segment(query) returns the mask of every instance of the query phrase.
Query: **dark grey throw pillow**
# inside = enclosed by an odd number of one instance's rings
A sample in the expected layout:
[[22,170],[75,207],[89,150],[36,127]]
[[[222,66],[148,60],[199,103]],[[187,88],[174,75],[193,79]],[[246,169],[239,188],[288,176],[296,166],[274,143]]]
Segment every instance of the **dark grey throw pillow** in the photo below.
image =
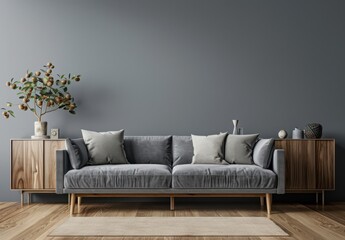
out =
[[82,130],[82,135],[88,150],[89,154],[89,159],[88,164],[92,165],[103,164],[128,164],[124,149],[124,130],[117,131],[101,132],[96,132],[92,131]]
[[263,168],[269,168],[271,161],[274,148],[274,139],[272,138],[270,139],[260,139],[256,144],[253,151],[253,160],[255,164],[262,167]]
[[225,147],[225,160],[226,162],[234,164],[234,163],[239,164],[253,164],[253,158],[252,154],[253,152],[253,148],[256,142],[259,135],[260,134],[240,135],[235,135],[229,134],[226,140]]
[[173,142],[172,140],[173,146],[173,152],[172,150],[173,156],[173,166],[175,166],[183,164],[190,164],[192,163],[193,153],[193,145],[191,136],[173,136]]
[[224,160],[224,155],[223,151],[224,147],[224,141],[226,137],[227,133],[220,133],[222,134],[215,135],[203,136],[191,135],[192,137],[193,149],[193,153],[192,164],[227,164]]
[[87,148],[82,138],[75,139],[71,139],[67,138],[65,142],[67,151],[68,151],[70,162],[73,169],[79,169],[86,165],[88,160],[88,153]]

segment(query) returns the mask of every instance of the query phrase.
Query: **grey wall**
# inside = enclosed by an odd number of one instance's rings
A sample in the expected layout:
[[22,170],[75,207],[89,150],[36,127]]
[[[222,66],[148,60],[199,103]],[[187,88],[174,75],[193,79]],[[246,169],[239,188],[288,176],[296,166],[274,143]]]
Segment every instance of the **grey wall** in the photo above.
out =
[[[125,129],[127,135],[208,134],[232,130],[231,119],[239,119],[246,133],[260,132],[263,137],[276,137],[278,130],[285,129],[290,132],[295,127],[303,128],[307,122],[321,122],[324,127],[324,136],[337,139],[336,177],[337,190],[327,196],[333,200],[345,200],[345,193],[340,185],[345,181],[345,126],[344,98],[345,80],[345,1],[291,1],[263,0],[259,1],[233,0],[120,0],[0,0],[0,74],[1,80],[0,103],[4,103],[9,99],[14,99],[15,94],[7,89],[3,83],[12,77],[20,78],[27,69],[37,69],[48,61],[52,61],[56,66],[56,72],[82,73],[82,81],[72,89],[80,106],[76,117],[60,111],[47,116],[49,127],[60,128],[64,136],[80,136],[80,129],[101,130]],[[34,117],[28,113],[18,112],[16,118],[10,121],[0,120],[0,201],[20,200],[18,193],[10,191],[9,138],[28,138],[33,132]]]

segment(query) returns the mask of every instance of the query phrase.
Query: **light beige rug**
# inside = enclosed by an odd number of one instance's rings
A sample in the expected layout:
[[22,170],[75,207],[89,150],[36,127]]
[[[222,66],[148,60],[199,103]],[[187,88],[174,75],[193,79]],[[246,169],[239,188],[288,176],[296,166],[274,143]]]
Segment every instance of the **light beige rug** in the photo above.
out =
[[71,217],[50,233],[50,236],[62,237],[75,236],[152,236],[289,236],[282,229],[269,219],[264,217]]

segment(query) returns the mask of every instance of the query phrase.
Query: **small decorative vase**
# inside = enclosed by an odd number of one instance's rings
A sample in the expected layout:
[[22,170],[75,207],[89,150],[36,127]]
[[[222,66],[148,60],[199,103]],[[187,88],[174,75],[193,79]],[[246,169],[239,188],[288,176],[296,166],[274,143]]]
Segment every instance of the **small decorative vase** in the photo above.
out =
[[237,128],[239,120],[232,120],[234,126],[233,131],[233,135],[237,135],[238,133],[238,126]]
[[292,139],[303,139],[303,131],[297,128],[295,128],[292,132]]
[[50,138],[47,135],[47,122],[35,121],[34,126],[34,133],[35,135],[30,138],[34,139],[45,139]]
[[323,129],[321,124],[317,123],[310,123],[306,125],[305,130],[305,134],[306,138],[311,139],[317,139],[322,137],[322,131]]

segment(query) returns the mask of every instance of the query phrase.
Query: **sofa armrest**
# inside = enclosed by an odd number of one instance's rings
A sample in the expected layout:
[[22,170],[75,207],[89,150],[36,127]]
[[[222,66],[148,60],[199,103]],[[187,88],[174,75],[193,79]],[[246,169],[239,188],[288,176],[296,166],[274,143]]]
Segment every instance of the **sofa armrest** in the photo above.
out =
[[277,194],[284,194],[285,192],[285,151],[282,149],[275,149],[273,157],[273,170],[277,175],[278,180],[277,185]]
[[70,162],[68,154],[69,153],[65,150],[57,150],[56,153],[56,192],[57,194],[61,194],[63,193],[64,183],[64,176],[71,168]]

